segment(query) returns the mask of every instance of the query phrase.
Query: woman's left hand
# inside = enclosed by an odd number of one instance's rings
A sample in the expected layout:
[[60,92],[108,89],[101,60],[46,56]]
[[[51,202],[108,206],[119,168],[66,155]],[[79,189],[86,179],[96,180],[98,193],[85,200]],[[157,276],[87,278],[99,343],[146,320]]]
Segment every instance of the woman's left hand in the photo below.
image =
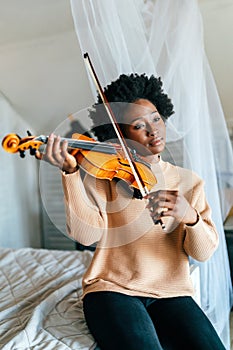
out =
[[155,221],[159,220],[163,217],[171,216],[175,218],[179,222],[189,225],[193,225],[198,221],[198,216],[196,211],[189,203],[184,196],[175,190],[161,190],[148,194],[146,198],[149,200],[147,207],[149,209],[151,217]]

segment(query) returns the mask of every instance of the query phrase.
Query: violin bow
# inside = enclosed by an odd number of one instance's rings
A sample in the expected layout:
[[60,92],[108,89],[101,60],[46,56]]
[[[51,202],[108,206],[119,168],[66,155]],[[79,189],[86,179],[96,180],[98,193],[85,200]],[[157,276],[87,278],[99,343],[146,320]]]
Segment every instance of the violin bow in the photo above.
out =
[[[96,74],[88,53],[84,53],[84,60],[87,66],[95,84],[98,92],[105,107],[107,113],[113,126],[120,143],[122,147],[122,149],[125,154],[125,156],[128,161],[140,191],[142,198],[146,196],[149,192],[148,188],[146,187],[140,174],[135,163],[131,154],[128,149],[128,147],[124,137],[121,131],[117,121],[108,101],[106,97]],[[166,228],[165,225],[161,219],[160,219],[155,222],[155,224],[160,224],[163,230],[167,229]]]
[[128,147],[124,137],[121,131],[117,121],[108,101],[106,97],[96,74],[88,53],[84,53],[84,59],[90,72],[99,94],[104,105],[107,113],[113,126],[120,143],[123,151],[127,160],[128,161],[140,191],[142,197],[145,197],[149,192],[148,188],[146,187],[140,174],[135,163],[131,154],[128,149]]

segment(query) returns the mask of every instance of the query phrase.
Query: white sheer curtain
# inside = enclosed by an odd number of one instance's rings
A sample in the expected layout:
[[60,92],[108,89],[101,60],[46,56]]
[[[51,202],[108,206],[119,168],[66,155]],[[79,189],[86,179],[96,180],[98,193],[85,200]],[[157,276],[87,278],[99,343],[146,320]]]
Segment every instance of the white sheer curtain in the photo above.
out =
[[[168,133],[167,140],[169,153],[174,161],[197,172],[205,180],[207,197],[213,212],[213,218],[217,226],[220,238],[220,246],[212,258],[207,262],[198,264],[200,268],[201,306],[213,323],[227,349],[230,349],[229,334],[229,314],[231,306],[232,293],[228,258],[223,227],[223,221],[232,203],[226,201],[224,194],[226,189],[233,185],[233,159],[232,150],[221,106],[212,75],[204,51],[202,21],[198,5],[196,0],[94,0],[70,0],[76,32],[83,53],[88,52],[102,86],[104,86],[117,78],[122,73],[145,73],[149,75],[161,76],[165,89],[173,101],[176,113],[172,117],[167,126]],[[92,81],[90,81],[95,98],[96,92]]]
[[[38,183],[38,166],[37,161],[28,155],[25,159],[21,159],[18,154],[9,154],[0,146],[0,199],[1,203],[0,208],[0,246],[11,248],[32,247],[36,248],[41,246],[40,227],[40,219]],[[18,113],[14,109],[4,96],[0,94],[0,137],[1,141],[8,133],[16,133],[23,137],[27,136],[26,132],[29,127]]]

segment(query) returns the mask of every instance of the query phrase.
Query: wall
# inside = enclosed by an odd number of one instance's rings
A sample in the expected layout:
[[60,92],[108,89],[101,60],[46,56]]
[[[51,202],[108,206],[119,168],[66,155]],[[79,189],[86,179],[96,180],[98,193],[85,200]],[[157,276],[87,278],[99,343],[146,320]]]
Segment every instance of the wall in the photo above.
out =
[[215,79],[222,104],[226,120],[230,127],[233,127],[233,100],[232,96],[233,86],[233,42],[232,38],[233,26],[233,0],[199,0],[200,7],[203,19],[204,27],[204,31],[205,47],[209,62]]

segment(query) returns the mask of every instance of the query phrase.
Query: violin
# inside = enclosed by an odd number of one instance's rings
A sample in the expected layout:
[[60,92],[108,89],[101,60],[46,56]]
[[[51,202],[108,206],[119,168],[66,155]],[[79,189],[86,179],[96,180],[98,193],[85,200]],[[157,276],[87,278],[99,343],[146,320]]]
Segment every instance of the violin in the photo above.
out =
[[[120,179],[128,183],[132,187],[138,190],[140,190],[128,161],[124,156],[120,145],[103,142],[99,142],[89,137],[77,133],[73,133],[72,138],[61,138],[61,141],[67,140],[68,144],[68,150],[70,154],[74,156],[80,167],[87,173],[99,179],[104,179],[111,180],[115,178]],[[20,157],[25,158],[25,151],[29,151],[31,155],[35,155],[36,151],[40,149],[40,147],[47,143],[48,137],[43,135],[37,136],[28,135],[28,137],[22,138],[16,134],[8,134],[3,138],[2,145],[4,150],[10,153],[19,153]],[[150,189],[158,182],[150,169],[150,165],[139,158],[135,152],[131,151],[139,173],[145,185]]]

